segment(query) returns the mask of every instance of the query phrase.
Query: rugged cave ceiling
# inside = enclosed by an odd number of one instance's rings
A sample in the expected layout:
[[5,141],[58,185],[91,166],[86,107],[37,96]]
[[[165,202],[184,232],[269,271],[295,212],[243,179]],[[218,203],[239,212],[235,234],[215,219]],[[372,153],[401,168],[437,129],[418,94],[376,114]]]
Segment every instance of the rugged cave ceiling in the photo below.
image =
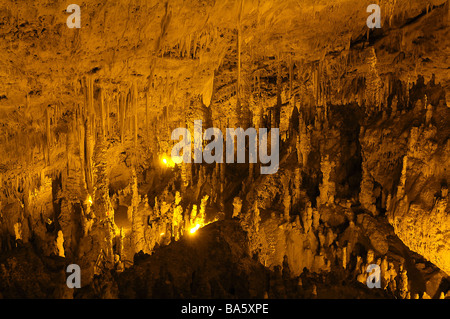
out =
[[[106,297],[159,297],[156,287],[144,293],[129,283],[146,271],[148,282],[158,286],[159,268],[176,260],[194,273],[207,272],[219,288],[215,295],[182,283],[186,280],[175,267],[164,271],[177,289],[163,297],[287,297],[283,294],[263,287],[231,289],[223,278],[226,269],[179,257],[183,250],[211,251],[190,241],[189,232],[199,214],[203,237],[226,232],[225,239],[217,242],[218,258],[239,269],[245,269],[240,280],[254,283],[267,272],[276,278],[278,269],[288,269],[296,282],[305,267],[313,272],[346,270],[356,285],[324,291],[317,282],[313,285],[320,297],[371,296],[361,285],[371,250],[389,266],[406,285],[384,289],[380,297],[427,295],[438,297],[449,289],[450,259],[450,226],[447,185],[450,170],[449,115],[449,0],[380,0],[382,28],[369,30],[366,25],[368,1],[343,0],[215,1],[94,1],[81,1],[81,29],[71,29],[66,26],[68,1],[2,1],[0,8],[0,228],[2,234],[0,279],[24,276],[21,269],[11,267],[11,258],[39,266],[42,276],[41,290],[22,288],[20,293],[5,281],[0,282],[0,294],[5,297],[56,297],[99,296],[92,279],[116,282]],[[205,127],[280,127],[280,169],[273,175],[259,175],[258,164],[172,165],[169,158],[172,146],[171,131],[177,127],[193,128],[194,119],[202,119]],[[68,260],[81,265],[84,287],[78,294],[60,287],[51,269],[64,267]],[[116,269],[118,264],[124,275],[115,281],[106,275],[105,269]],[[307,283],[304,290],[292,297],[311,297]],[[251,258],[238,261],[237,255],[246,249]],[[404,266],[410,278],[402,277]]]

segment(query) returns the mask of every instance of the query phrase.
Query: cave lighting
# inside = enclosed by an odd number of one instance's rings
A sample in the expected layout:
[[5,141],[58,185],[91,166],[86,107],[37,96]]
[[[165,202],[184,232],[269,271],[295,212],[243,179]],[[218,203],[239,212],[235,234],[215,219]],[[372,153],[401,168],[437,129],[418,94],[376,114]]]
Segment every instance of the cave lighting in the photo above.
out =
[[161,158],[161,162],[164,166],[168,167],[173,168],[175,165],[174,161],[169,157],[168,157],[165,155],[164,154]]
[[202,226],[200,224],[196,224],[196,226],[194,226],[194,227],[190,229],[190,233],[193,234]]

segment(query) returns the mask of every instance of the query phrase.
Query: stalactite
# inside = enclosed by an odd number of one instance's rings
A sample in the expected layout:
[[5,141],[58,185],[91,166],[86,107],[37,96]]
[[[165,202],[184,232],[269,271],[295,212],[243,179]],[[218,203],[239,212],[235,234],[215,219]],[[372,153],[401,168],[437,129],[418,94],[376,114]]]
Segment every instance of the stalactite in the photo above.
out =
[[189,35],[186,40],[187,40],[186,51],[186,56],[189,58],[191,58],[191,44],[192,40],[191,38],[191,34],[189,34]]
[[298,204],[301,197],[301,190],[302,180],[301,171],[299,167],[296,167],[294,173],[294,190],[292,202],[293,206],[295,206]]
[[46,123],[46,150],[45,154],[47,155],[47,165],[51,164],[50,163],[50,157],[51,139],[51,125],[50,120],[49,107],[47,107],[45,111]]
[[87,79],[87,114],[85,122],[85,148],[86,156],[85,160],[86,178],[86,182],[89,193],[92,194],[94,185],[93,184],[93,155],[95,143],[95,112],[94,108],[93,87],[93,80],[90,76]]
[[89,125],[89,121],[86,122],[85,131],[85,143],[86,159],[85,157],[86,181],[87,187],[90,193],[92,194],[93,190],[93,174],[92,159],[94,148],[94,138],[91,125]]
[[282,178],[282,186],[283,198],[284,214],[284,218],[288,223],[290,220],[291,200],[292,199],[290,191],[290,184],[289,177],[285,175]]
[[277,70],[276,93],[277,99],[277,103],[275,108],[274,117],[273,127],[277,128],[280,126],[281,112],[282,101],[281,97],[282,85],[282,76],[281,72],[282,72],[281,58],[280,56],[278,57]]
[[136,166],[137,156],[137,145],[138,125],[138,120],[137,116],[138,112],[138,91],[137,84],[135,81],[133,84],[132,98],[133,112],[133,132],[134,140],[134,158],[135,164]]
[[367,81],[365,87],[367,92],[366,97],[366,104],[370,107],[369,111],[372,112],[379,109],[381,104],[381,79],[378,74],[377,67],[377,59],[375,50],[372,46],[369,50],[368,56],[365,62],[368,64],[369,70],[367,77]]
[[81,169],[81,178],[85,186],[86,181],[85,166],[85,128],[83,118],[83,114],[81,110],[81,106],[79,103],[78,106],[77,110],[75,114],[75,118],[74,129],[75,129],[78,143],[79,151],[79,161]]
[[289,99],[293,98],[292,97],[293,89],[293,68],[294,64],[292,59],[292,55],[290,53],[289,58]]
[[125,108],[124,116],[125,120],[125,136],[129,135],[132,130],[132,119],[135,117],[131,116],[130,115],[130,114],[133,115],[132,104],[132,90],[130,89],[128,89],[128,91],[126,95]]
[[149,143],[150,142],[149,135],[150,134],[149,129],[149,94],[150,94],[148,90],[145,95],[145,121],[146,127],[145,132],[146,130],[147,143]]
[[241,89],[241,21],[239,20],[238,24],[237,43],[237,84],[236,91],[238,103],[239,105],[241,96],[240,97]]
[[69,131],[66,137],[66,158],[67,162],[66,169],[66,180],[62,184],[64,190],[67,198],[72,202],[76,202],[78,200],[82,200],[82,195],[79,174],[80,176],[81,170],[81,164],[79,158],[76,151],[77,147],[76,143],[78,134],[76,124],[76,118],[74,118],[71,131]]
[[303,117],[300,112],[299,117],[299,133],[297,143],[297,149],[298,159],[299,163],[301,163],[303,167],[306,167],[308,162],[308,158],[311,151],[311,134],[303,119]]
[[107,94],[106,103],[106,115],[105,113],[106,119],[106,137],[110,137],[109,136],[111,132],[110,123],[110,112],[111,98],[109,94]]
[[123,145],[124,142],[124,135],[125,127],[124,129],[125,117],[125,97],[123,93],[121,92],[119,95],[118,99],[119,101],[119,128],[120,140]]
[[107,132],[106,125],[106,118],[105,112],[106,114],[105,100],[104,89],[102,88],[100,88],[100,106],[99,110],[101,123],[102,132],[100,133],[103,134],[105,137]]
[[221,212],[224,212],[225,206],[225,200],[224,196],[225,184],[226,168],[226,164],[225,163],[221,163],[219,164],[220,170],[220,208]]

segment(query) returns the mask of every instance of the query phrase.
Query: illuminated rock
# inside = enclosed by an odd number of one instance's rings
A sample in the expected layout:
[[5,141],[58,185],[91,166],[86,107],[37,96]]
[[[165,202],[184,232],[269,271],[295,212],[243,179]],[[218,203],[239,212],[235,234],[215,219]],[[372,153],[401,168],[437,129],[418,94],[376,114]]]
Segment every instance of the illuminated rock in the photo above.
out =
[[63,233],[60,229],[58,232],[58,234],[56,240],[56,247],[58,256],[63,257],[65,257],[64,248],[63,243],[64,245],[64,240]]

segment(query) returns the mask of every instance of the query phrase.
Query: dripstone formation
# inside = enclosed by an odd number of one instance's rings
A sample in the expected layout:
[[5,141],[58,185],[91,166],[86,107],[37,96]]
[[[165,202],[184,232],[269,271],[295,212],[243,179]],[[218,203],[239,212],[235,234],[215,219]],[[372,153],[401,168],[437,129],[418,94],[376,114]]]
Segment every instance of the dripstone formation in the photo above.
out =
[[[448,69],[449,0],[378,1],[383,10],[381,28],[368,29],[366,6],[355,0],[314,1],[278,0],[262,2],[250,0],[210,1],[85,1],[81,6],[81,28],[68,28],[66,7],[53,1],[37,0],[30,3],[4,0],[0,6],[0,298],[392,298],[407,299],[450,298],[450,211],[448,186],[450,170],[450,81]],[[244,138],[246,145],[226,156],[226,128],[267,134]],[[185,161],[177,161],[171,150],[182,138],[172,132],[185,127],[192,137]],[[223,133],[223,156],[208,148],[207,128]],[[80,265],[81,289],[70,289],[66,284],[68,264]],[[380,288],[368,288],[369,267],[379,268]],[[263,158],[280,159],[274,173],[262,174]],[[216,162],[194,162],[199,147],[217,157]],[[258,146],[257,161],[251,161],[252,142]],[[200,133],[194,123],[202,120]]]

